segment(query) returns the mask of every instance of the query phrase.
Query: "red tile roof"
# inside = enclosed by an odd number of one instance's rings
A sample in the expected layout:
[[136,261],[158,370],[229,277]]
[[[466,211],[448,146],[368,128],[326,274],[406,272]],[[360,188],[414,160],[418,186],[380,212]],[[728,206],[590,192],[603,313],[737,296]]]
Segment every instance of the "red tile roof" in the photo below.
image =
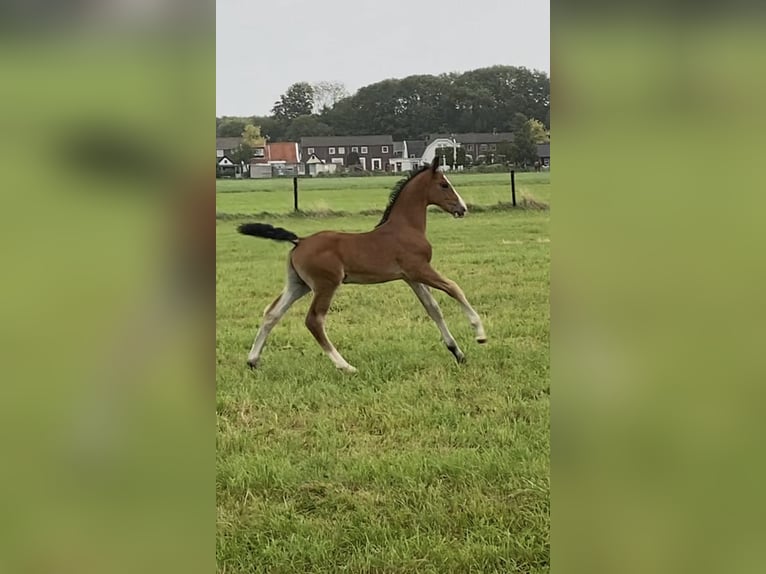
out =
[[252,163],[265,163],[277,161],[283,161],[289,164],[295,164],[299,163],[298,143],[294,142],[269,142],[266,146],[264,157],[252,161]]

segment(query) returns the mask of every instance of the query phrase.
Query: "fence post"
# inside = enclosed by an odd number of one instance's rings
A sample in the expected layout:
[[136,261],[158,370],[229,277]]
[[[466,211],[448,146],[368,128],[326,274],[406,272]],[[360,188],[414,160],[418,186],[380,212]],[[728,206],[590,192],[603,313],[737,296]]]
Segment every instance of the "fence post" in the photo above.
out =
[[516,204],[515,180],[515,170],[512,169],[510,173],[511,181],[511,186],[512,204],[515,208]]
[[294,210],[295,212],[299,211],[298,202],[298,177],[293,177],[293,184],[294,206]]

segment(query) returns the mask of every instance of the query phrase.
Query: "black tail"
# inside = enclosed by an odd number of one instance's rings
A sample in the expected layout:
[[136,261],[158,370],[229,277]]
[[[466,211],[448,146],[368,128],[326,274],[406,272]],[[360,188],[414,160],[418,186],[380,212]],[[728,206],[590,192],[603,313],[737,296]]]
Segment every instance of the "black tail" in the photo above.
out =
[[270,239],[278,241],[288,241],[297,245],[299,238],[296,234],[282,228],[275,227],[267,224],[253,223],[243,223],[238,228],[238,232],[241,234]]

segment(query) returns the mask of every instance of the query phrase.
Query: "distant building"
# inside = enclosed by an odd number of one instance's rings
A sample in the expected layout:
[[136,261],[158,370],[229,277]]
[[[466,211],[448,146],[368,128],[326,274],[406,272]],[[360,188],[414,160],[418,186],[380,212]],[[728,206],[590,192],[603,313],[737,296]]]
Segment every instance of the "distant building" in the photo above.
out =
[[445,134],[433,134],[428,137],[428,143],[440,138],[449,139],[453,137],[465,150],[466,154],[471,156],[474,161],[480,156],[496,151],[498,144],[507,143],[511,143],[514,138],[513,133],[509,132],[478,133],[473,132],[467,133]]
[[301,156],[298,143],[294,142],[269,142],[262,147],[254,148],[254,153],[250,163],[253,164],[286,164],[290,165],[299,164]]
[[250,163],[250,178],[265,178],[275,176],[294,176],[305,172],[300,162],[301,157],[298,142],[268,142],[264,146],[255,148]]
[[342,136],[308,137],[301,138],[301,153],[307,158],[313,154],[323,162],[327,164],[348,165],[348,157],[353,151],[358,157],[363,170],[389,170],[389,160],[394,157],[394,143],[391,135],[363,135],[361,136]]
[[228,155],[229,157],[239,150],[242,142],[242,137],[216,137],[216,157],[221,158]]
[[542,144],[537,144],[537,155],[543,166],[550,167],[550,143],[546,143]]
[[305,174],[314,177],[321,173],[330,174],[334,173],[337,169],[338,164],[334,163],[327,163],[320,159],[316,154],[312,153],[307,159],[305,163],[306,167]]

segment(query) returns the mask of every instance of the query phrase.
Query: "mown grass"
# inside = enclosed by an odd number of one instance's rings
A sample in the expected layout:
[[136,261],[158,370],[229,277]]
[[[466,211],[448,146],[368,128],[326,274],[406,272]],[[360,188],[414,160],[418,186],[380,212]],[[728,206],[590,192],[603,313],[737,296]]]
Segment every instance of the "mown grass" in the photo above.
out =
[[[479,347],[457,304],[440,293],[436,294],[452,331],[467,355],[468,363],[458,366],[442,345],[437,330],[407,286],[400,282],[374,286],[343,286],[328,315],[327,332],[340,351],[360,372],[350,376],[336,371],[302,324],[311,296],[298,301],[272,333],[258,371],[250,372],[244,364],[264,308],[282,288],[288,245],[236,235],[236,220],[217,223],[217,425],[218,571],[227,573],[362,572],[548,572],[549,532],[549,213],[542,210],[471,214],[459,222],[444,216],[430,215],[428,235],[434,246],[434,267],[458,281],[484,320],[490,342]],[[377,216],[318,219],[268,219],[301,235],[324,229],[359,231],[373,227]]]
[[[372,209],[383,209],[393,186],[400,178],[396,176],[378,176],[374,177],[320,178],[301,178],[299,182],[299,208],[304,211],[313,212],[340,211],[357,214]],[[291,178],[274,178],[257,180],[217,180],[217,212],[222,213],[287,213],[293,210],[293,183]],[[509,174],[466,174],[456,173],[449,176],[452,183],[469,205],[489,206],[511,200]],[[517,200],[525,195],[550,204],[550,173],[525,172],[516,174]]]

